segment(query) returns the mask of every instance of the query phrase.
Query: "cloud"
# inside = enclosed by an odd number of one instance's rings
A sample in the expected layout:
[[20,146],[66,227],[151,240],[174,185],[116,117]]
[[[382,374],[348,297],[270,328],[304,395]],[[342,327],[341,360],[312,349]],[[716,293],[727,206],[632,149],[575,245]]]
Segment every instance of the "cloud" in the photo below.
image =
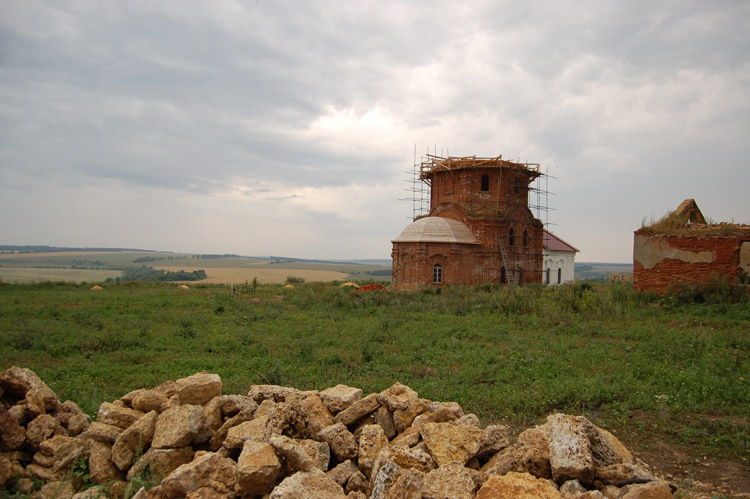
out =
[[[403,203],[415,153],[494,156],[537,162],[553,173],[550,217],[561,236],[583,250],[578,259],[628,261],[633,230],[644,216],[669,210],[686,197],[695,197],[709,217],[735,220],[750,210],[744,191],[750,122],[750,36],[750,4],[734,0],[649,3],[555,2],[355,2],[236,1],[95,3],[73,0],[69,2],[4,2],[0,27],[0,207],[6,212],[18,205],[35,206],[17,220],[0,222],[0,231],[17,244],[31,238],[42,244],[65,228],[97,247],[130,237],[148,247],[245,253],[305,253],[388,257],[391,239],[409,222],[410,203]],[[100,231],[100,242],[88,239],[106,219],[116,219],[122,231]],[[50,201],[65,208],[52,226],[41,206]],[[99,202],[94,215],[79,193]]]

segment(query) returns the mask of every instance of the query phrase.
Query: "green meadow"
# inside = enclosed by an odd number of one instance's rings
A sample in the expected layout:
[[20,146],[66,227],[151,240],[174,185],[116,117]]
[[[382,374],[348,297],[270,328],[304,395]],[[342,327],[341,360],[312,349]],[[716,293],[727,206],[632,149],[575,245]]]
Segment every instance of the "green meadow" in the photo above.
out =
[[540,422],[551,412],[583,414],[629,443],[653,439],[685,449],[691,455],[730,460],[747,467],[750,452],[750,304],[744,292],[686,293],[665,298],[634,292],[632,286],[614,283],[516,287],[490,286],[449,288],[440,293],[358,292],[329,283],[305,283],[288,289],[281,285],[264,285],[230,293],[227,286],[198,284],[185,291],[172,284],[146,283],[103,284],[103,291],[91,291],[91,284],[47,283],[0,285],[0,368],[18,365],[34,370],[63,400],[71,399],[93,416],[101,402],[115,399],[134,389],[153,386],[203,370],[221,375],[225,393],[243,393],[253,384],[278,384],[305,389],[322,389],[341,383],[362,388],[365,392],[380,391],[400,380],[428,399],[459,402],[466,412],[475,412],[485,424],[498,421],[516,428]]

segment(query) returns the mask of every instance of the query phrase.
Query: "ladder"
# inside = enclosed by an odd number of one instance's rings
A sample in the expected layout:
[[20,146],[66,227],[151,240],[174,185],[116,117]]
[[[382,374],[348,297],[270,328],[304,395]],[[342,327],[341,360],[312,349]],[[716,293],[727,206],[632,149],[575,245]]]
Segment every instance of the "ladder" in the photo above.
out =
[[503,261],[504,266],[506,270],[506,279],[510,285],[515,285],[515,278],[513,269],[510,267],[507,252],[501,236],[499,239],[499,244]]

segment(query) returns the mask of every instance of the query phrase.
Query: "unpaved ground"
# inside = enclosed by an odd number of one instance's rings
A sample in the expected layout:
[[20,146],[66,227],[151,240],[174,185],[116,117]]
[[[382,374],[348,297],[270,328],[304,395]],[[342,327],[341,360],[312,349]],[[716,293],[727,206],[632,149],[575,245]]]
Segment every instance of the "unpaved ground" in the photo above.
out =
[[719,460],[701,456],[696,457],[688,453],[689,449],[685,449],[657,440],[650,440],[648,444],[649,449],[638,448],[644,446],[637,442],[622,442],[641,459],[650,465],[652,470],[658,475],[679,487],[676,497],[689,499],[738,498],[750,498],[750,462],[741,463],[725,460]]

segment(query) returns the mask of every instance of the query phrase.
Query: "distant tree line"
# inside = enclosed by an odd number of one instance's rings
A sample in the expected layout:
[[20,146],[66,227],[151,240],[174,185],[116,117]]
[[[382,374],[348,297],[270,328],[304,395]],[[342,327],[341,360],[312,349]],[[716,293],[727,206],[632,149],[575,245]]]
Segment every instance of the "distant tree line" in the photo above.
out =
[[365,274],[373,276],[389,276],[393,273],[391,269],[385,269],[383,270],[376,270],[366,271]]
[[187,259],[187,256],[165,256],[167,257],[161,256],[162,257],[154,256],[147,256],[145,257],[139,257],[133,260],[133,263],[139,263],[152,262],[170,260],[180,260]]
[[197,254],[192,256],[192,258],[199,259],[207,259],[228,258],[243,258],[242,256],[234,254]]
[[183,270],[177,271],[166,271],[162,269],[156,269],[144,265],[138,268],[125,270],[120,277],[107,279],[107,282],[120,282],[143,281],[199,281],[207,278],[207,273],[203,270],[197,270],[192,272],[188,272]]

